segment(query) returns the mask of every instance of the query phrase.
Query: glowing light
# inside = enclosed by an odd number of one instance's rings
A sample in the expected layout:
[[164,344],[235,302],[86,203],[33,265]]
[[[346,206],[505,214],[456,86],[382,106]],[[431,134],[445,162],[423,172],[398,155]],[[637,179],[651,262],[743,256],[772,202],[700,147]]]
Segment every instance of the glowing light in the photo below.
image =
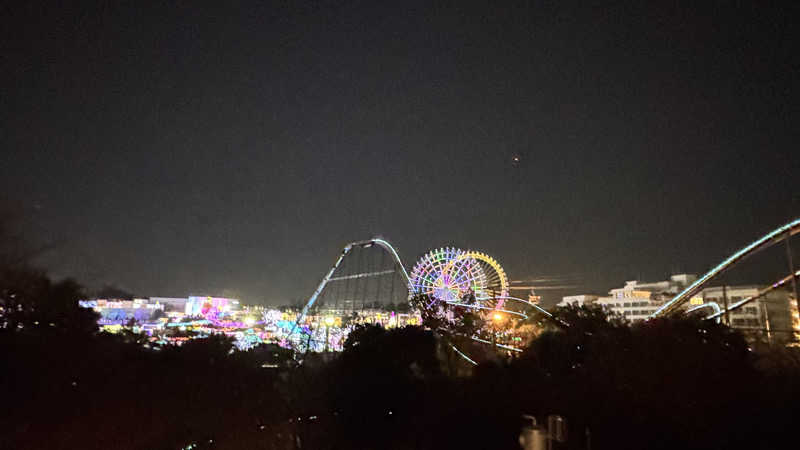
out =
[[329,316],[325,318],[325,321],[326,325],[331,326],[335,323],[335,321],[334,317],[330,316]]
[[255,322],[255,318],[249,316],[244,319],[244,323],[248,326],[252,326]]
[[[523,350],[515,347],[501,344],[497,343],[493,344],[497,347],[517,352],[522,352]],[[491,344],[493,342],[473,336],[472,340],[483,343],[487,344]]]
[[[511,300],[526,304],[526,305],[530,306],[549,317],[549,318],[553,318],[553,315],[548,311],[536,304],[526,300],[520,298],[509,296],[505,296],[501,299],[507,300]],[[559,320],[560,323],[566,326],[569,325],[564,322]],[[479,300],[483,300],[481,297]]]
[[473,365],[477,365],[477,362],[476,362],[470,358],[465,354],[457,349],[455,346],[451,345],[451,347],[454,351],[468,362],[472,364]]
[[406,270],[404,265],[401,260],[398,253],[390,243],[382,239],[376,238],[371,241],[390,251],[394,258],[396,262],[400,267],[404,276],[407,281],[409,280],[409,276]]
[[494,307],[475,305],[465,303],[457,302],[446,302],[447,304],[471,309],[475,309],[496,311],[500,311],[500,312],[513,315],[518,316],[524,319],[529,318],[526,314],[519,312],[510,310],[502,309],[498,309]]
[[[690,308],[685,312],[690,313],[703,308],[712,308],[715,313],[720,313],[721,309],[718,304],[719,303],[713,302],[709,302],[705,303],[702,303],[696,306]],[[705,318],[707,319],[715,317],[717,322],[719,323],[721,319],[718,315],[713,315]]]
[[494,313],[493,315],[493,319],[495,322],[499,322],[503,320],[504,318],[504,316],[502,314],[498,313]]

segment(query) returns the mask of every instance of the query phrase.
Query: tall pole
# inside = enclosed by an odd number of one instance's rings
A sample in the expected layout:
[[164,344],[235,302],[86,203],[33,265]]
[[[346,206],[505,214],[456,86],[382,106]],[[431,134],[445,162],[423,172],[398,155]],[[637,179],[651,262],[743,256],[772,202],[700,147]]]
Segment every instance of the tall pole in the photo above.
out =
[[731,326],[729,311],[728,306],[728,301],[726,285],[723,282],[722,291],[724,304],[725,312],[725,321],[728,326]]
[[798,294],[796,276],[795,270],[793,264],[793,260],[790,242],[791,235],[790,231],[787,230],[785,240],[786,244],[787,258],[789,269],[792,282],[792,287],[797,309],[800,315],[800,298],[798,298]]
[[769,315],[767,307],[768,296],[765,294],[763,302],[759,301],[762,307],[762,311],[764,316],[764,320],[768,345],[771,345],[771,326],[769,320]]

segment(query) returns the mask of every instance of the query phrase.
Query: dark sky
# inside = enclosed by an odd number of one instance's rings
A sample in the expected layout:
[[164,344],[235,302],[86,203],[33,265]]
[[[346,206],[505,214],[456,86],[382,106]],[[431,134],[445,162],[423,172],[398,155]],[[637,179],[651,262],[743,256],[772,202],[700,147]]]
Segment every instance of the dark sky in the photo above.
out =
[[[380,235],[393,242],[409,265],[427,249],[449,244],[483,250],[495,256],[515,280],[547,275],[577,279],[578,291],[603,291],[633,278],[659,279],[675,271],[703,271],[742,245],[800,213],[797,177],[800,158],[800,47],[792,34],[800,20],[798,7],[706,2],[631,2],[612,6],[582,2],[534,2],[514,9],[460,1],[434,7],[425,2],[312,2],[231,3],[163,2],[177,5],[144,6],[142,2],[83,7],[28,2],[2,7],[0,123],[0,187],[9,202],[21,205],[32,238],[60,244],[41,262],[58,276],[72,275],[91,287],[110,282],[142,295],[228,294],[253,302],[277,303],[308,296],[346,242]],[[515,153],[523,158],[519,168],[510,163]],[[764,282],[784,275],[769,271]]]

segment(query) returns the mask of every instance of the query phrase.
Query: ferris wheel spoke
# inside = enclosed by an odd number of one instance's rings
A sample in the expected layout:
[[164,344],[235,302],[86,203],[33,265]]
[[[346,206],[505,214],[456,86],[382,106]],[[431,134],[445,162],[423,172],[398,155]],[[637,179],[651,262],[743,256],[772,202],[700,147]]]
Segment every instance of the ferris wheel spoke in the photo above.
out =
[[461,276],[463,273],[466,277],[475,265],[470,261],[467,259],[461,259],[459,260],[460,264],[458,268],[457,275],[457,276]]

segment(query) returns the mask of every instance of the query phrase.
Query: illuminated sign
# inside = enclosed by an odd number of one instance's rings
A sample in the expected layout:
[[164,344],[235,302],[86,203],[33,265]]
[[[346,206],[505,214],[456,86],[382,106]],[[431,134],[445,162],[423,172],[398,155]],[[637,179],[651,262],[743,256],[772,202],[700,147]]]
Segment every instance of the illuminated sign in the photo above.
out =
[[205,296],[190,296],[185,307],[185,314],[192,316],[215,317],[226,314],[230,311],[233,304],[238,304],[238,301],[233,299]]

